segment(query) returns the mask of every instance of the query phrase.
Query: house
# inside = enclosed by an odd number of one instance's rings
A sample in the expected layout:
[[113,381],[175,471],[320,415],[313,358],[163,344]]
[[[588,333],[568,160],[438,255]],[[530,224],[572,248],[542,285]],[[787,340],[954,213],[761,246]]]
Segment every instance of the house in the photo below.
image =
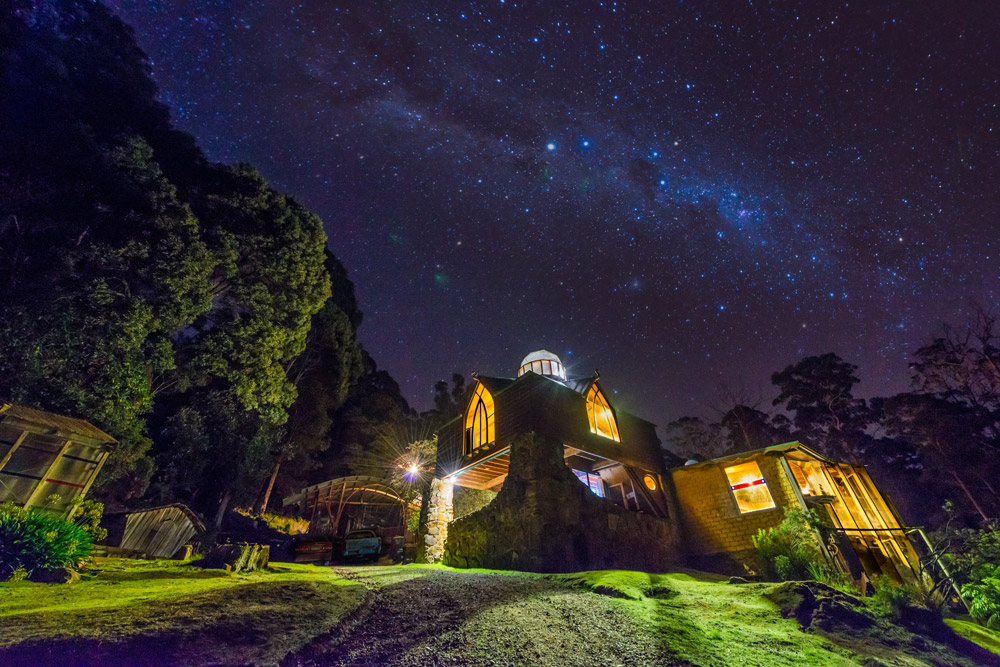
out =
[[[557,355],[541,350],[524,357],[514,378],[475,376],[471,401],[462,415],[439,428],[436,478],[432,483],[421,547],[425,558],[453,564],[543,571],[616,567],[654,568],[677,562],[679,535],[668,495],[662,450],[653,424],[612,405],[597,374],[571,379]],[[453,518],[451,489],[455,486],[499,491],[488,506],[466,517]]]
[[791,442],[672,469],[671,475],[689,551],[705,566],[721,569],[737,569],[754,566],[753,536],[761,529],[773,528],[783,520],[785,508],[815,509],[822,523],[818,541],[828,558],[856,581],[881,575],[899,583],[915,583],[920,575],[919,559],[909,540],[907,528],[887,496],[880,491],[864,466],[831,461],[799,442]]
[[[788,508],[815,509],[824,525],[814,533],[818,548],[832,565],[850,573],[856,581],[882,574],[898,581],[914,581],[920,568],[906,528],[886,496],[880,492],[863,466],[834,462],[797,442],[688,465],[662,450],[653,424],[614,406],[596,374],[572,379],[556,354],[541,350],[524,357],[514,379],[476,375],[471,398],[463,414],[439,429],[437,462],[420,537],[423,558],[461,567],[472,566],[548,571],[627,567],[657,571],[682,564],[740,574],[756,567],[752,538],[759,529],[778,526]],[[455,486],[496,491],[496,498],[486,506],[464,517],[454,517],[452,500]]]
[[66,517],[72,509],[71,503],[75,498],[85,496],[116,444],[115,439],[86,421],[19,405],[0,401],[0,502],[11,502],[26,507],[36,507],[60,517]]

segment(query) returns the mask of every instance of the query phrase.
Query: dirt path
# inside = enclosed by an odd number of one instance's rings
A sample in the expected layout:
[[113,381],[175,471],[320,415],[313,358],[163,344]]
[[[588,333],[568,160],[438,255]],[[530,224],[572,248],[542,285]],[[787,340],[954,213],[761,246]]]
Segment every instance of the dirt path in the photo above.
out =
[[565,587],[544,579],[488,573],[452,572],[440,570],[366,567],[336,569],[339,575],[364,583],[370,592],[363,606],[335,631],[282,662],[286,665],[341,665],[416,666],[445,665],[508,666],[635,665],[639,664],[678,665],[660,650],[656,637],[610,599]]

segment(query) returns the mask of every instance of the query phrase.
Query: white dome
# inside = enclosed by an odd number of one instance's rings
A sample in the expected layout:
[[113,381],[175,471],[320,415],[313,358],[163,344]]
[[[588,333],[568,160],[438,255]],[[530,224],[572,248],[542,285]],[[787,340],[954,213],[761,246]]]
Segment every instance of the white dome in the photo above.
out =
[[518,373],[519,377],[529,371],[542,375],[555,377],[565,381],[566,375],[565,369],[558,356],[545,350],[539,350],[528,354],[522,361]]

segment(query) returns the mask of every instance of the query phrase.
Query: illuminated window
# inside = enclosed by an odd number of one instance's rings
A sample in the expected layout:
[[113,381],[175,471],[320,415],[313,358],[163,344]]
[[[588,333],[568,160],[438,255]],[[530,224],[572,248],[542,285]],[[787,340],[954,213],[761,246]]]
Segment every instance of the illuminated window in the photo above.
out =
[[471,454],[481,447],[495,441],[495,416],[494,401],[490,392],[480,382],[472,399],[466,416],[464,445],[465,455]]
[[591,432],[617,441],[621,441],[614,413],[596,383],[591,385],[587,398],[587,410]]
[[643,481],[646,487],[651,491],[655,491],[657,488],[657,482],[655,478],[650,474],[646,474]]
[[770,494],[757,462],[752,461],[724,469],[741,514],[774,508],[775,504]]
[[574,469],[572,471],[582,483],[589,487],[594,494],[600,497],[605,497],[605,494],[602,480],[599,474],[589,473]]

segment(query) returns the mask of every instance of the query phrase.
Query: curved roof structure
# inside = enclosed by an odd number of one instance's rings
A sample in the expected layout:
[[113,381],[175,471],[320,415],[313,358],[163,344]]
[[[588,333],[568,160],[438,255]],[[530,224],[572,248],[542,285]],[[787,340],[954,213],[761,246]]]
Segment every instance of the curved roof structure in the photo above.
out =
[[566,371],[558,356],[546,350],[540,350],[529,353],[521,362],[518,373],[519,377],[530,370],[538,374],[557,378],[561,380],[566,380]]
[[350,476],[331,480],[307,487],[283,500],[283,507],[311,500],[315,502],[321,499],[346,504],[363,504],[396,503],[408,506],[411,511],[419,511],[420,507],[416,502],[408,502],[383,479],[367,476]]

